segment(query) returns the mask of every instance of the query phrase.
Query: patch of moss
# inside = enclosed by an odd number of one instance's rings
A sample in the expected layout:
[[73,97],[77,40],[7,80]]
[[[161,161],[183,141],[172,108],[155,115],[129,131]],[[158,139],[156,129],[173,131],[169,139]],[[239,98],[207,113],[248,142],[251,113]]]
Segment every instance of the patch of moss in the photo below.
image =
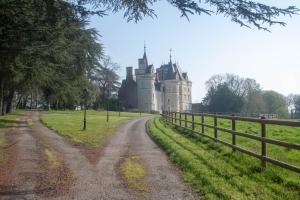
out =
[[148,190],[147,186],[144,181],[146,173],[145,170],[144,166],[141,163],[138,157],[133,155],[129,155],[121,162],[120,167],[120,169],[121,175],[124,179],[128,185],[128,187],[136,191],[140,194],[144,194],[149,191]]
[[44,152],[47,158],[48,163],[50,168],[52,169],[56,169],[60,166],[61,162],[61,158],[55,150],[49,148],[45,148]]
[[30,127],[32,127],[34,124],[32,120],[33,119],[27,119],[27,125]]

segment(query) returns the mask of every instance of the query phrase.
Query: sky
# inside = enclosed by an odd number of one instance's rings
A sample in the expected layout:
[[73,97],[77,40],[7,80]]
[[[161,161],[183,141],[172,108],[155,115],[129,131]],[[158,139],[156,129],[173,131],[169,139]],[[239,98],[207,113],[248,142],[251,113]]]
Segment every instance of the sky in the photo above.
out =
[[[187,72],[190,80],[192,81],[192,99],[193,103],[201,102],[206,93],[205,83],[212,75],[219,74],[232,73],[245,78],[253,78],[260,84],[263,90],[274,90],[285,95],[292,93],[296,94],[300,94],[300,15],[281,18],[288,25],[284,27],[277,25],[269,28],[271,32],[262,31],[254,27],[250,28],[242,27],[221,15],[195,15],[190,17],[189,21],[185,18],[181,18],[178,10],[164,1],[160,1],[153,6],[158,18],[153,18],[147,17],[137,23],[133,22],[128,22],[123,17],[123,13],[110,14],[104,17],[95,17],[91,18],[90,26],[96,28],[99,32],[101,36],[100,41],[104,46],[105,55],[108,55],[121,66],[120,73],[122,80],[125,76],[125,67],[130,66],[137,67],[138,63],[138,58],[142,57],[144,49],[143,48],[145,41],[148,60],[148,64],[153,64],[157,69],[163,63],[167,63],[169,60],[170,49],[172,49],[172,60],[178,63],[183,71]],[[293,5],[300,8],[300,1],[286,0],[279,1],[269,0],[260,1],[260,2],[282,7]]]

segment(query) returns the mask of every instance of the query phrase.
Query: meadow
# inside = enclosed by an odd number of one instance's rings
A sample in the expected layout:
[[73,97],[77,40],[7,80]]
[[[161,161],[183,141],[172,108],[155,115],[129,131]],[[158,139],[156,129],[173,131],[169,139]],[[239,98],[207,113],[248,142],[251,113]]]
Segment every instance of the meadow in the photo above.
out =
[[139,113],[121,112],[119,117],[119,112],[109,111],[109,122],[106,121],[106,111],[87,110],[87,126],[86,130],[83,130],[83,111],[52,111],[43,113],[41,119],[44,124],[50,128],[54,130],[59,134],[69,140],[75,143],[83,145],[90,148],[97,148],[102,146],[112,134],[121,124],[126,122],[135,118],[142,117],[148,115],[144,113]]
[[[272,139],[296,144],[300,144],[300,127],[294,127],[274,125],[266,125],[266,137]],[[300,151],[279,146],[271,144],[267,144],[267,156],[293,165],[300,166]],[[240,121],[236,120],[236,131],[245,133],[257,136],[261,136],[261,124],[254,122]],[[261,142],[256,140],[251,139],[239,136],[236,136],[236,142],[237,146],[238,146],[256,153],[261,154]],[[218,117],[217,126],[221,128],[231,129],[231,119],[219,119]],[[222,131],[218,130],[218,138],[223,141],[230,143],[232,142],[232,137],[229,133]],[[212,137],[214,136],[214,129],[205,126],[204,133]],[[214,121],[213,117],[204,117],[204,123],[212,126],[214,125]],[[195,116],[195,122],[201,122],[201,116]],[[199,132],[201,129],[200,125],[195,124],[195,130]],[[192,124],[188,122],[188,128],[192,129]],[[192,120],[191,116],[188,116],[187,120],[191,121]],[[179,119],[176,124],[179,125]]]
[[[205,199],[300,199],[300,175],[282,168],[269,164],[266,169],[261,167],[261,161],[255,158],[239,152],[233,152],[232,149],[214,141],[191,132],[174,126],[165,122],[160,118],[154,118],[149,123],[149,132],[157,143],[166,151],[170,158],[179,168],[182,171],[184,180],[192,185],[198,194]],[[300,129],[287,127],[267,125],[267,137],[284,141],[300,144]],[[267,144],[267,151],[268,156],[299,166],[300,166],[300,155],[299,151],[289,149]],[[255,135],[260,135],[260,125],[252,122],[237,122],[236,127],[237,131],[244,132]],[[237,136],[237,145],[258,153],[260,153],[260,142]],[[219,139],[231,143],[231,134],[219,131],[218,132]],[[218,126],[225,128],[231,128],[231,120],[218,120]],[[207,116],[204,122],[213,126],[213,118]],[[205,133],[213,137],[213,129],[205,127]],[[200,131],[200,126],[196,125],[194,129]],[[195,117],[195,121],[200,122],[200,118]],[[191,124],[187,125],[191,128]]]

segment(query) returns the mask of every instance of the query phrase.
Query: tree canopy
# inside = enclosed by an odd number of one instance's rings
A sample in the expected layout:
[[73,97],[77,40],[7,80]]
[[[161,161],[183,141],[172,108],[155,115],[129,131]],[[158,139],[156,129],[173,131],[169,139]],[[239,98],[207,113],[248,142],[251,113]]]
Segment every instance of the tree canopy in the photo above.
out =
[[23,100],[25,106],[29,95],[32,102],[33,97],[42,94],[43,98],[49,103],[56,103],[60,102],[65,105],[69,104],[80,103],[82,90],[89,84],[88,77],[89,71],[100,65],[99,61],[103,53],[101,45],[97,42],[98,34],[96,30],[86,28],[87,22],[85,16],[80,14],[71,3],[63,1],[55,0],[51,1],[35,0],[13,0],[9,1],[1,1],[1,12],[0,19],[2,23],[0,35],[1,44],[0,64],[1,102],[0,106],[3,114],[10,111],[13,98],[16,92],[19,99],[18,104]]
[[[166,0],[170,5],[176,7],[180,12],[182,17],[189,19],[189,16],[195,14],[199,15],[204,14],[210,15],[215,14],[221,14],[242,26],[249,27],[253,26],[259,29],[268,30],[266,25],[271,26],[275,24],[285,25],[285,22],[278,20],[278,17],[285,16],[291,16],[298,13],[299,9],[294,6],[289,6],[285,8],[280,8],[270,5],[263,4],[252,0],[207,0],[203,1],[187,0]],[[85,13],[96,13],[103,15],[109,11],[115,12],[124,11],[124,17],[129,21],[133,20],[137,22],[147,16],[156,17],[156,13],[154,9],[154,4],[158,2],[157,0],[81,0],[77,0],[77,6],[81,9],[85,10]],[[85,5],[90,5],[94,9],[87,9]]]
[[[277,114],[281,117],[284,118],[288,117],[288,103],[286,98],[282,95],[274,91],[263,91],[258,83],[253,79],[246,78],[246,79],[240,77],[232,74],[227,74],[223,75],[216,75],[211,77],[206,83],[207,89],[207,93],[202,103],[202,109],[211,112],[234,113],[245,113],[249,115],[256,114]],[[295,103],[297,98],[293,98]]]

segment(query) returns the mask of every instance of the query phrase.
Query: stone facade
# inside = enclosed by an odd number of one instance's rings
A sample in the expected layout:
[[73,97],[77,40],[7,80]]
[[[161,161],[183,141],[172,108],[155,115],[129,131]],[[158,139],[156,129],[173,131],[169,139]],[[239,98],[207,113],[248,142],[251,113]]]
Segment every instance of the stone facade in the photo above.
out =
[[[164,110],[182,112],[191,112],[192,107],[191,92],[192,82],[188,78],[187,73],[182,72],[178,64],[172,63],[171,56],[169,63],[161,66],[154,71],[154,65],[148,65],[148,63],[146,52],[145,51],[142,58],[138,59],[138,67],[135,71],[135,75],[133,75],[133,67],[127,67],[127,73],[126,80],[123,80],[119,93],[119,98],[122,104],[127,108],[132,108],[134,107],[146,111],[162,111]],[[132,86],[133,82],[136,83],[136,87]],[[128,84],[131,83],[131,86]]]

